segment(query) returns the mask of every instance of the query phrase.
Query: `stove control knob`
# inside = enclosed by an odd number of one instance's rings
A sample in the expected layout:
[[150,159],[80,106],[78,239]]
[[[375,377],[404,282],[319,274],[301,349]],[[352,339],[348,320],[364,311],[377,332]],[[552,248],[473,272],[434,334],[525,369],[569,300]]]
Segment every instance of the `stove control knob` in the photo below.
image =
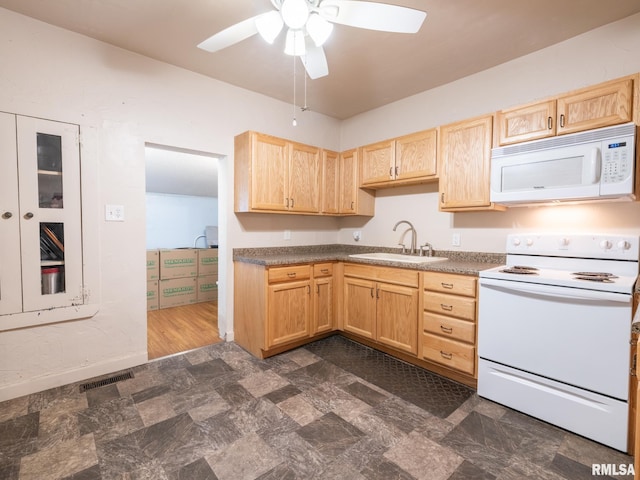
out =
[[567,237],[561,237],[559,241],[559,245],[562,247],[567,247],[570,243],[570,239]]
[[527,246],[532,246],[534,242],[532,238],[527,238],[526,243]]
[[514,246],[518,246],[522,243],[521,242],[520,238],[513,238],[512,242]]
[[611,241],[607,240],[602,240],[600,243],[600,247],[605,250],[608,250],[612,248],[612,244]]
[[624,240],[622,240],[617,243],[617,247],[621,250],[626,250],[630,249],[631,246],[629,242]]

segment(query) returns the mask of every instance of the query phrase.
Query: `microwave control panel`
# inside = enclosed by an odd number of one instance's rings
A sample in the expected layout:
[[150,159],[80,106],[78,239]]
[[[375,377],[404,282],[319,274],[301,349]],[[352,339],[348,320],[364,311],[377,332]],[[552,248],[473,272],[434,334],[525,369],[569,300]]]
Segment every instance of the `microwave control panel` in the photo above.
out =
[[626,140],[622,140],[618,142],[603,142],[602,149],[603,154],[602,179],[602,183],[620,183],[629,178],[632,174],[634,159],[634,150],[633,141]]

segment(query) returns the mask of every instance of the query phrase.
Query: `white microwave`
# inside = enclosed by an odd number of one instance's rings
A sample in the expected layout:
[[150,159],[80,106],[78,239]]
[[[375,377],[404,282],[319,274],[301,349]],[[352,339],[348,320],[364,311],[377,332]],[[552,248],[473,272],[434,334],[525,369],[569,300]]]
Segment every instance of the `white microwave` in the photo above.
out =
[[635,199],[635,160],[636,128],[634,122],[621,125],[560,136],[492,149],[490,181],[490,200],[496,204],[513,205],[550,202],[607,199]]

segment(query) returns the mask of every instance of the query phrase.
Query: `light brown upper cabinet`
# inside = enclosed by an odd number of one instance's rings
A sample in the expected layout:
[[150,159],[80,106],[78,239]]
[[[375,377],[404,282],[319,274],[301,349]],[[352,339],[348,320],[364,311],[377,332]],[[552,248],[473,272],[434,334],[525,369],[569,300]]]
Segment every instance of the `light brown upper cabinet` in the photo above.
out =
[[246,132],[235,137],[235,212],[251,212],[256,211],[290,213],[319,213],[320,209],[319,189],[320,183],[320,149],[255,132]]
[[375,197],[373,192],[359,188],[358,175],[358,153],[357,148],[339,153],[323,150],[322,157],[323,163],[322,190],[322,213],[333,215],[356,215],[373,216]]
[[488,115],[454,123],[440,127],[439,138],[439,190],[440,198],[439,207],[441,211],[491,210],[504,209],[490,202],[490,159],[492,144],[492,131],[493,119],[492,115]]
[[582,89],[554,98],[497,112],[498,145],[505,145],[618,124],[631,121],[633,117],[634,81],[638,76],[631,76]]
[[379,188],[426,183],[437,180],[436,156],[437,130],[431,129],[361,147],[361,166],[362,170],[361,185],[367,188]]

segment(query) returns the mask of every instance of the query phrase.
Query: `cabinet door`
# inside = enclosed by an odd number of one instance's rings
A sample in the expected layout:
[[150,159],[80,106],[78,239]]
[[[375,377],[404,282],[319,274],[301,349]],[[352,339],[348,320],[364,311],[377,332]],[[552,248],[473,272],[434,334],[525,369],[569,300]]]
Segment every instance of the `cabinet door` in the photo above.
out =
[[440,191],[440,210],[486,207],[490,209],[490,160],[492,136],[492,116],[486,116],[441,127],[440,134],[441,168],[439,181]]
[[19,187],[21,251],[23,290],[23,311],[32,311],[46,308],[76,305],[83,303],[80,183],[79,126],[27,117],[17,116],[17,142],[19,165]]
[[628,122],[632,120],[633,84],[632,78],[624,80],[611,82],[559,98],[557,102],[558,118],[557,134],[564,134]]
[[496,116],[499,139],[499,145],[504,145],[533,140],[556,135],[556,100],[551,100],[521,107],[499,111]]
[[322,203],[322,213],[335,214],[339,213],[340,205],[341,186],[340,163],[339,155],[335,152],[322,150],[322,187],[321,191]]
[[433,129],[397,138],[395,142],[395,181],[402,180],[435,177],[437,173],[436,168],[436,144],[437,134],[435,129]]
[[361,180],[362,185],[373,184],[387,182],[395,178],[395,145],[393,140],[389,140],[362,147],[361,150],[361,171],[362,175]]
[[344,277],[344,294],[343,298],[344,308],[343,323],[344,321],[344,330],[356,334],[373,339],[375,338],[376,330],[375,326],[376,320],[376,310],[375,283],[371,281],[357,278]]
[[418,289],[390,284],[379,283],[376,290],[377,304],[377,334],[376,338],[379,342],[409,353],[417,354],[418,328]]
[[289,210],[294,211],[316,213],[320,211],[319,191],[320,183],[320,150],[315,147],[294,143],[292,143],[290,147],[289,180]]
[[310,280],[268,285],[268,310],[266,334],[266,342],[267,348],[273,347],[309,337],[310,332]]
[[358,205],[357,206],[359,185],[358,184],[358,160],[357,149],[354,149],[344,152],[340,156],[340,175],[342,183],[340,190],[340,197],[339,212],[345,214],[353,214],[357,213]]
[[18,313],[22,311],[20,248],[18,181],[16,138],[16,116],[0,112],[0,173],[0,225],[0,314]]
[[251,168],[251,209],[276,211],[281,210],[287,210],[288,182],[288,150],[286,141],[275,137],[256,133],[252,143]]
[[333,292],[333,277],[325,277],[323,278],[315,278],[314,283],[313,310],[313,320],[311,334],[317,334],[332,331],[334,323]]

